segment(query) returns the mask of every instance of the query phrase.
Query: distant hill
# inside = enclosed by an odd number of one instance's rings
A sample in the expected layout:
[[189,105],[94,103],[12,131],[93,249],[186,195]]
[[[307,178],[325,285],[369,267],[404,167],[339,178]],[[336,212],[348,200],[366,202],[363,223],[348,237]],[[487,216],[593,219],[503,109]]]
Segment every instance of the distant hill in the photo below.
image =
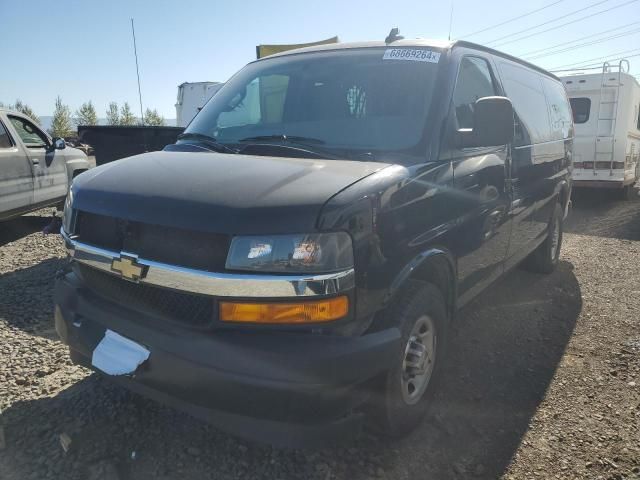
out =
[[[41,123],[41,127],[47,131],[50,127],[52,122],[53,116],[41,116],[40,119]],[[176,118],[170,119],[165,119],[165,126],[176,126]],[[106,125],[107,123],[106,118],[98,118],[98,125]]]

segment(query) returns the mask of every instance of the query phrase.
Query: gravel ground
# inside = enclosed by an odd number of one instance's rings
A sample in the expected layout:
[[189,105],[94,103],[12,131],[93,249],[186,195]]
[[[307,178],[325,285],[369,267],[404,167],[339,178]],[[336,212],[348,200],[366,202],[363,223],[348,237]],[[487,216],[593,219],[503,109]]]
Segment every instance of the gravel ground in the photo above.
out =
[[52,281],[65,253],[59,236],[39,234],[48,221],[41,212],[0,225],[0,451],[0,479],[204,479],[362,479],[366,478],[487,479],[640,479],[640,241],[640,199],[624,202],[587,195],[577,199],[568,225],[559,270],[547,277],[516,270],[461,312],[454,329],[446,378],[425,423],[407,438],[393,442],[364,432],[355,443],[316,451],[279,450],[238,440],[190,417],[131,394],[69,362],[65,347],[57,341],[52,324]]

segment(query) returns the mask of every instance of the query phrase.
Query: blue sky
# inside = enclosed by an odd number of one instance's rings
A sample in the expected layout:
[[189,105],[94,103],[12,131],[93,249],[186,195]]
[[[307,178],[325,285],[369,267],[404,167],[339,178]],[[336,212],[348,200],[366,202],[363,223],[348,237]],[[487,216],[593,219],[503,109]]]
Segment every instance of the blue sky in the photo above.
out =
[[[177,85],[185,81],[223,81],[255,57],[255,45],[262,43],[293,43],[313,41],[337,35],[344,41],[383,39],[391,27],[398,26],[405,37],[447,38],[451,3],[447,0],[435,3],[424,0],[403,2],[325,0],[316,2],[281,0],[259,1],[193,1],[111,0],[107,1],[35,0],[28,2],[0,0],[0,101],[8,103],[18,98],[30,104],[39,115],[51,115],[56,94],[74,109],[90,98],[102,117],[109,101],[128,102],[138,111],[137,85],[129,19],[135,18],[144,107],[156,108],[167,118],[174,118]],[[500,0],[454,0],[453,37],[457,38],[549,4],[556,3],[532,15],[468,38],[479,43],[485,43],[595,4],[592,8],[520,35],[530,34],[626,3],[631,0],[534,0],[527,2]],[[609,30],[597,38],[638,30],[633,34],[532,61],[547,69],[630,50],[629,55],[640,53],[640,0],[553,31],[497,47],[509,53],[519,55]],[[639,55],[631,58],[632,73],[640,74]],[[502,41],[520,38],[513,36]]]

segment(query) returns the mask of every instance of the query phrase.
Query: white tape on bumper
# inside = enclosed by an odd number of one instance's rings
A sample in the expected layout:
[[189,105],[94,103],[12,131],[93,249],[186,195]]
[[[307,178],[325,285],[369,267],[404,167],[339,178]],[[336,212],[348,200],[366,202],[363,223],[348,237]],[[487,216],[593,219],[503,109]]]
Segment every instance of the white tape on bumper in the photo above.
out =
[[92,365],[98,369],[110,375],[123,375],[133,373],[137,368],[141,364],[149,358],[150,351],[141,345],[110,330],[107,330],[103,338],[94,350],[92,357]]

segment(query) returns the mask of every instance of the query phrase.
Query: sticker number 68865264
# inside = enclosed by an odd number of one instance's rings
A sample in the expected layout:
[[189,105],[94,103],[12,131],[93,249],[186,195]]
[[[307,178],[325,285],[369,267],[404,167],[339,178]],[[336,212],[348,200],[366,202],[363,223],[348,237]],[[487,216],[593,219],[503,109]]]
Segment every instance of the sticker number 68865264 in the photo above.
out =
[[436,63],[439,61],[440,53],[425,49],[411,48],[392,48],[386,50],[383,56],[383,60],[403,60]]

